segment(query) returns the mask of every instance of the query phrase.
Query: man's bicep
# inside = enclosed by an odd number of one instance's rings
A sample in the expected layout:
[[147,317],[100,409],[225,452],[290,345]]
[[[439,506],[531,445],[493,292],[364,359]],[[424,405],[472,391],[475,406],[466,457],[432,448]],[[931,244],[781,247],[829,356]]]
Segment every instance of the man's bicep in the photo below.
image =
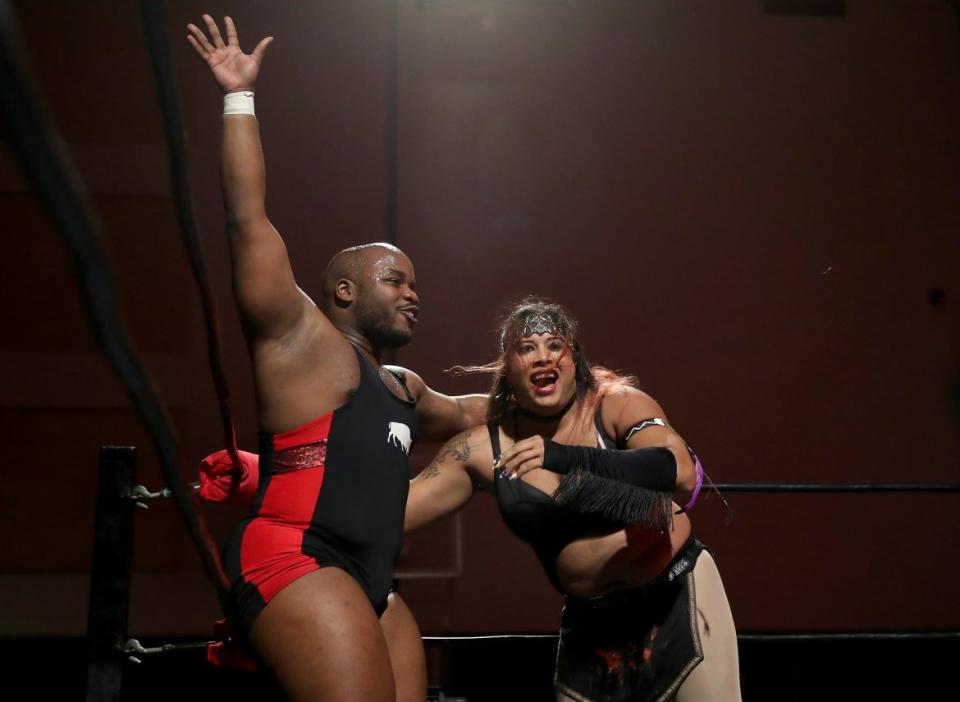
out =
[[418,411],[423,433],[428,437],[441,438],[476,426],[483,423],[486,417],[487,397],[482,395],[449,396],[435,391],[425,385],[418,401]]
[[263,219],[231,234],[231,249],[233,264],[235,301],[248,332],[258,339],[281,337],[294,327],[313,303],[303,291],[297,286],[284,243],[269,220]]

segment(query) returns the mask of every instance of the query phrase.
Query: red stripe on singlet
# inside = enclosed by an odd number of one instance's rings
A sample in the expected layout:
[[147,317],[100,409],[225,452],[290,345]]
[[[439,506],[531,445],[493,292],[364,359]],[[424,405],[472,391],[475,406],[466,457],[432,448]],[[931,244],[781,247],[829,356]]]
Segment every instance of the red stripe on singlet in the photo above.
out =
[[[241,547],[241,567],[246,581],[256,586],[264,601],[268,602],[286,585],[319,567],[314,559],[302,553],[303,537],[311,522],[324,480],[325,466],[319,463],[302,466],[298,469],[272,475],[255,518],[246,526]],[[273,435],[274,461],[281,453],[289,449],[301,449],[310,444],[322,443],[323,451],[317,455],[325,455],[325,443],[328,438],[333,417],[332,412],[297,428]]]

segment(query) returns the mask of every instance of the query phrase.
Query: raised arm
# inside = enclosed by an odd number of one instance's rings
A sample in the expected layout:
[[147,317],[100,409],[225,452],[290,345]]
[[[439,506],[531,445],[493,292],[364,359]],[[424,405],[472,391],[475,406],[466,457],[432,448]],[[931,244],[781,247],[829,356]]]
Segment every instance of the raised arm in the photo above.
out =
[[403,377],[408,389],[417,402],[418,436],[423,439],[445,440],[452,435],[485,423],[488,399],[486,395],[475,394],[456,396],[445,395],[430,388],[419,375],[407,369],[396,366],[387,366],[391,371]]
[[404,532],[409,533],[435,520],[459,510],[471,498],[478,487],[486,487],[492,480],[490,449],[485,427],[481,426],[456,435],[443,446],[430,464],[415,478],[411,480],[405,513]]
[[266,215],[265,204],[265,171],[257,120],[253,113],[253,93],[264,54],[273,37],[262,39],[249,55],[240,50],[235,24],[229,17],[223,18],[227,37],[224,41],[212,17],[203,14],[207,35],[194,24],[188,25],[188,41],[208,67],[230,106],[223,114],[221,175],[232,264],[235,298],[249,341],[282,338],[301,321],[312,304],[295,283],[284,243]]

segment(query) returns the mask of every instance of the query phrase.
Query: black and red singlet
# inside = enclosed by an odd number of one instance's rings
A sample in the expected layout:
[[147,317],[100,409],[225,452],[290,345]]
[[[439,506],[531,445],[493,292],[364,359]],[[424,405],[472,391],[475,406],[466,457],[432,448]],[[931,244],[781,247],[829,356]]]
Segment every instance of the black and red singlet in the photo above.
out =
[[250,511],[230,538],[224,553],[224,564],[232,582],[232,593],[242,624],[248,629],[258,614],[281,589],[299,577],[325,566],[341,567],[360,584],[378,614],[382,612],[391,586],[394,561],[401,546],[409,476],[407,458],[416,432],[415,401],[399,399],[384,384],[374,366],[359,351],[360,384],[343,406],[300,427],[275,435],[260,433],[260,484]]

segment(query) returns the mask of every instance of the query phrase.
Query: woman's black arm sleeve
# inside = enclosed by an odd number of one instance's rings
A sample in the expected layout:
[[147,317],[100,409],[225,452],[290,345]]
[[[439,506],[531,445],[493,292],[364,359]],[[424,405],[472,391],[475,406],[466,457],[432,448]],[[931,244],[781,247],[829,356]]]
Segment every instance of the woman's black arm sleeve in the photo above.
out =
[[615,450],[560,444],[546,438],[543,467],[554,472],[564,474],[578,470],[619,482],[660,492],[672,493],[676,490],[677,464],[675,456],[669,449],[661,447]]

